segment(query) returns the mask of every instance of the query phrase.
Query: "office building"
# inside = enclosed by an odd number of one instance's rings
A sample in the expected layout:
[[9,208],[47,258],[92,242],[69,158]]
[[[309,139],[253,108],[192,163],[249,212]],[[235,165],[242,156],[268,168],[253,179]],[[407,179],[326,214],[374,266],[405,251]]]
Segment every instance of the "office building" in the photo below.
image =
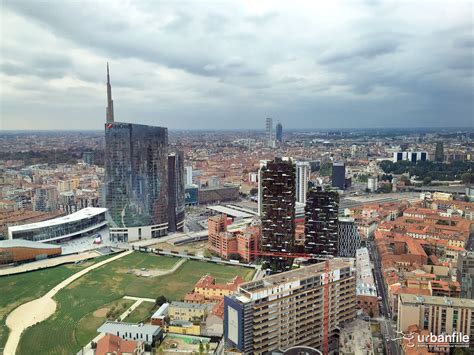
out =
[[455,331],[470,336],[471,342],[471,347],[474,346],[474,299],[469,299],[434,296],[421,296],[410,294],[399,294],[397,329],[406,333],[410,326],[416,325],[420,329],[430,332],[435,335],[439,335],[443,333],[451,334]]
[[284,142],[283,141],[283,128],[281,123],[279,121],[276,126],[276,140],[280,143]]
[[185,192],[184,169],[184,156],[182,151],[178,151],[173,153],[169,154],[168,159],[168,216],[168,231],[172,232],[183,231],[184,227],[185,211]]
[[114,122],[113,104],[111,93],[109,73],[107,73],[107,93],[108,97],[107,120],[105,127],[105,180],[103,189],[104,205],[107,209],[107,215],[111,239],[119,241],[131,241],[151,238],[166,235],[168,228],[168,211],[169,207],[168,182],[168,135],[167,128],[135,124]]
[[394,152],[393,157],[393,162],[395,163],[399,161],[409,161],[413,163],[415,163],[419,161],[426,161],[428,160],[428,156],[427,152],[423,151],[415,152],[402,151],[398,152]]
[[185,168],[186,182],[186,186],[190,186],[193,185],[193,170],[192,166],[186,166]]
[[361,239],[358,230],[357,226],[355,224],[355,219],[346,217],[340,217],[338,221],[338,256],[343,257],[349,257],[353,258],[356,256],[356,252],[361,246]]
[[266,134],[267,146],[271,148],[272,148],[275,146],[274,141],[273,122],[272,118],[266,118]]
[[444,146],[443,142],[438,142],[436,143],[435,154],[435,161],[438,162],[443,162],[444,160]]
[[336,188],[340,190],[345,190],[347,186],[346,187],[345,168],[345,164],[342,162],[334,162],[332,166],[332,187]]
[[378,178],[376,177],[369,177],[367,181],[367,188],[370,192],[374,192],[377,191],[378,187]]
[[460,297],[465,298],[474,299],[474,252],[463,252],[458,254],[457,267],[457,280],[461,286],[461,292]]
[[96,233],[107,225],[106,212],[106,208],[88,207],[66,216],[56,218],[39,222],[15,226],[8,227],[8,239],[23,239],[42,242],[53,242],[65,241],[73,238],[87,236]]
[[163,331],[161,327],[153,325],[140,323],[139,324],[122,322],[107,321],[97,329],[97,332],[104,334],[113,334],[125,340],[140,341],[152,346],[161,341],[163,335]]
[[306,196],[308,189],[308,184],[311,171],[309,162],[296,162],[296,201],[305,205],[306,201]]
[[313,189],[308,192],[307,200],[305,210],[305,236],[304,253],[326,256],[338,256],[338,219],[339,197],[338,193],[334,191],[325,191],[319,186]]
[[199,189],[197,185],[187,185],[185,188],[185,206],[197,206],[199,203]]
[[35,188],[34,193],[32,200],[33,211],[44,212],[53,212],[59,210],[58,197],[58,191],[56,187],[52,186],[43,186],[45,187]]
[[237,350],[246,354],[268,354],[275,350],[286,350],[294,346],[310,346],[323,351],[325,340],[330,351],[337,350],[338,326],[342,323],[354,319],[356,311],[356,289],[355,272],[352,259],[336,259],[269,276],[263,279],[241,284],[237,293],[224,297],[224,335],[228,351]]
[[[262,243],[261,247],[263,252],[274,253],[289,252],[293,250],[295,231],[295,212],[296,192],[295,183],[296,173],[295,165],[290,158],[277,158],[272,161],[267,162],[265,166],[261,168],[261,186],[262,193],[261,198],[262,218]],[[274,272],[280,272],[289,269],[292,263],[291,259],[285,259],[280,257],[266,256],[264,259],[264,268],[270,269]]]

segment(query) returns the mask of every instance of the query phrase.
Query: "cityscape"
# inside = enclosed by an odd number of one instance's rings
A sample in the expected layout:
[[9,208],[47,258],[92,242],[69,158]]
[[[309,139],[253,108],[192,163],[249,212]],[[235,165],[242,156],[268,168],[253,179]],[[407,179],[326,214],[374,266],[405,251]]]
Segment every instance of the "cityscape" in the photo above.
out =
[[[110,14],[123,16],[123,22],[103,17],[104,2],[2,3],[1,19],[7,24],[0,69],[5,95],[0,104],[0,354],[155,355],[197,354],[262,355],[455,355],[474,354],[474,112],[472,2],[458,3],[444,17],[444,4],[414,2],[414,8],[426,13],[418,19],[409,4],[346,2],[330,5],[301,3],[301,8],[275,3],[219,3],[215,10],[206,3],[110,2]],[[368,43],[344,51],[323,36],[311,46],[323,52],[312,72],[300,73],[301,67],[307,68],[311,36],[334,30],[334,41],[354,42],[348,20]],[[19,40],[31,39],[31,63],[19,62]],[[263,56],[263,48],[282,33],[278,26],[287,26],[286,39]],[[53,56],[59,42],[74,58],[74,63]],[[259,72],[270,54],[278,58],[285,50],[285,59]],[[242,40],[257,46],[253,60],[240,60],[249,53]],[[452,41],[452,51],[440,52],[429,46],[436,42],[442,48]],[[420,72],[413,58],[422,66],[432,62],[432,72]],[[369,33],[381,32],[373,49]],[[151,46],[169,45],[168,55]],[[387,29],[380,28],[378,16],[386,17]],[[425,52],[411,47],[423,39]],[[396,43],[387,35],[400,28]],[[35,85],[43,81],[42,94],[35,94]],[[229,50],[229,61],[222,60],[222,48]],[[61,74],[63,64],[76,73]],[[314,27],[310,18],[315,13],[320,25]],[[397,68],[408,74],[395,80]],[[32,80],[30,87],[24,85],[25,75]],[[80,27],[90,18],[90,30]],[[285,76],[275,81],[273,75],[283,72]],[[189,44],[188,53],[176,49]],[[351,73],[350,79],[333,73]],[[324,86],[315,87],[314,77]],[[112,34],[108,42],[101,37]]]

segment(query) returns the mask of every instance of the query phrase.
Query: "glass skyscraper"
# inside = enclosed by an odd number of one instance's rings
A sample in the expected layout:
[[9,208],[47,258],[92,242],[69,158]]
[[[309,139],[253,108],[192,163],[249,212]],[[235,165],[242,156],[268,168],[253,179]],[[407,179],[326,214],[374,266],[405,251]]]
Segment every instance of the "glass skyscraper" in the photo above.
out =
[[166,234],[168,226],[168,137],[167,128],[127,123],[110,122],[105,124],[105,181],[104,188],[105,206],[108,210],[111,237],[120,240],[129,240],[156,237]]

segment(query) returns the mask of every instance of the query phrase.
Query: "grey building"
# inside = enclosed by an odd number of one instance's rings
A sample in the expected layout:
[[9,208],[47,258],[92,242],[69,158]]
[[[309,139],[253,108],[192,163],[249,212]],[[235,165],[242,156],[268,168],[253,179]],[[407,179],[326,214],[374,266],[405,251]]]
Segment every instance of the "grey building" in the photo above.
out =
[[345,164],[342,162],[334,162],[332,168],[332,187],[336,188],[340,190],[345,190],[347,186],[346,187],[345,170]]
[[153,345],[160,342],[162,338],[163,334],[162,328],[158,326],[140,323],[140,324],[121,322],[106,321],[102,326],[97,329],[99,333],[116,335],[125,340],[141,341],[149,345]]
[[185,190],[184,167],[184,156],[182,151],[178,151],[169,154],[168,159],[168,203],[169,201],[168,216],[169,220],[168,225],[169,232],[182,231],[184,227],[185,211]]
[[474,299],[474,252],[463,252],[458,255],[457,268],[457,280],[461,286],[461,292],[460,296],[463,298]]
[[283,128],[281,123],[279,121],[276,126],[276,140],[280,143],[284,142],[283,141]]
[[354,258],[356,255],[356,250],[361,247],[361,239],[356,225],[353,218],[349,218],[341,217],[338,222],[338,256],[343,257],[349,257]]

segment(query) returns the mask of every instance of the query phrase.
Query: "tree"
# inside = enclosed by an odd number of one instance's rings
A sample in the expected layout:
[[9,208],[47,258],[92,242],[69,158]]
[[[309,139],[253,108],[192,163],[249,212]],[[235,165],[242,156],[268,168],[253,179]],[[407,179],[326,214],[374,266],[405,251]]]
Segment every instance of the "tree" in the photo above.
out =
[[474,175],[472,173],[468,172],[461,174],[461,179],[462,183],[466,184],[473,183],[474,181]]
[[423,181],[423,185],[429,185],[431,183],[432,179],[430,176],[428,176],[424,178]]
[[165,303],[167,302],[167,300],[165,296],[161,295],[159,296],[158,296],[155,302],[155,303],[156,306],[160,306]]
[[209,353],[210,349],[210,344],[208,341],[205,346],[206,350],[206,353]]
[[257,195],[258,191],[258,188],[252,188],[250,191],[250,195],[253,196]]
[[204,352],[204,346],[201,340],[199,347],[199,354],[202,355]]

